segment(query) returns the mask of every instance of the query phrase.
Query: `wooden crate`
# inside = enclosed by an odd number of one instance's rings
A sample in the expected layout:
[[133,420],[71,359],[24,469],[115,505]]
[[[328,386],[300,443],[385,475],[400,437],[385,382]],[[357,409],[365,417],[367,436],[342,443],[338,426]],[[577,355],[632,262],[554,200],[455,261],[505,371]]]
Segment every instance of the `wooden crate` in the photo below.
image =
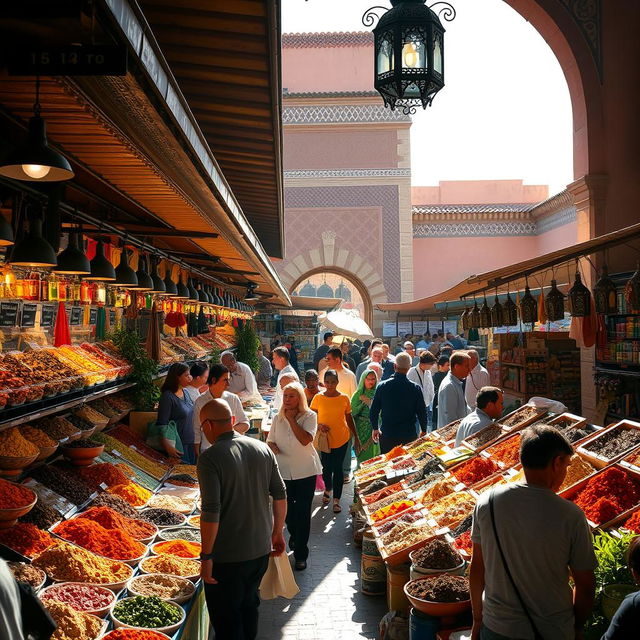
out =
[[621,451],[611,458],[607,458],[592,451],[587,447],[606,434],[618,429],[631,429],[640,430],[640,423],[627,420],[622,420],[612,425],[599,431],[583,441],[576,449],[586,457],[596,469],[601,469],[613,463],[617,462],[626,456],[632,451],[640,446],[640,442]]
[[[479,452],[487,448],[509,433],[509,430],[498,422],[493,422],[471,436],[467,439],[462,440],[461,445],[467,447],[476,452]],[[481,445],[475,446],[472,441],[488,431],[496,427],[500,428],[500,434]]]
[[514,477],[518,474],[514,471],[515,467],[513,467],[505,471],[500,471],[473,485],[469,489],[469,493],[477,500],[483,493],[483,489],[491,485],[502,486],[495,483],[499,479],[505,481],[501,484],[512,482]]
[[[581,491],[590,480],[612,468],[617,468],[632,477],[640,483],[640,473],[616,463],[600,469],[594,474],[589,477],[584,479],[559,493],[560,496],[566,499],[571,500]],[[587,522],[592,529],[607,529],[614,525],[614,523],[626,520],[640,505],[640,503],[624,511],[611,520],[600,524],[596,524],[587,518]]]
[[[548,413],[548,409],[544,408],[538,408],[528,404],[525,404],[512,412],[506,416],[504,416],[499,420],[500,424],[504,425],[509,431],[520,430],[537,421]],[[525,407],[535,409],[535,414],[534,414],[518,423],[513,425],[506,424],[507,421],[522,411]]]
[[506,437],[502,438],[496,442],[486,449],[480,452],[479,456],[480,455],[487,458],[493,460],[497,464],[500,469],[504,471],[518,464],[519,460],[512,464],[508,464],[502,461],[493,458],[490,449],[509,440],[518,436],[518,432],[511,431]]

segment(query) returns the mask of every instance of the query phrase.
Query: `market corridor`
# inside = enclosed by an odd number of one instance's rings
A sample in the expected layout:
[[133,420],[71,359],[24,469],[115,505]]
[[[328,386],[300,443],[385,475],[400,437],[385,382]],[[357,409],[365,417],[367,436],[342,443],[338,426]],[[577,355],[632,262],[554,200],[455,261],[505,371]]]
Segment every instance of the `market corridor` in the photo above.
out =
[[360,593],[359,573],[360,569],[360,550],[353,547],[351,519],[347,506],[353,500],[353,483],[345,486],[342,503],[344,512],[335,516],[329,508],[322,508],[321,501],[322,493],[317,493],[314,497],[308,568],[301,572],[294,572],[300,591],[293,600],[278,599],[261,602],[258,640],[325,640],[336,637],[341,640],[372,639],[377,638],[380,618],[387,612],[386,598],[365,596]]

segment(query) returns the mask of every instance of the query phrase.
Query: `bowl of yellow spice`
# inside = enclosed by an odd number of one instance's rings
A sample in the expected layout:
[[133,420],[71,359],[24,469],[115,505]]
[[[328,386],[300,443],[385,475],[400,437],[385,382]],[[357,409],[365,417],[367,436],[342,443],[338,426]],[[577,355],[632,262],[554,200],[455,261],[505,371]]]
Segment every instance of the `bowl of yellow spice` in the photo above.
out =
[[38,457],[40,453],[39,447],[22,436],[18,428],[14,427],[0,431],[0,475],[7,477],[19,476],[23,469],[35,461]]

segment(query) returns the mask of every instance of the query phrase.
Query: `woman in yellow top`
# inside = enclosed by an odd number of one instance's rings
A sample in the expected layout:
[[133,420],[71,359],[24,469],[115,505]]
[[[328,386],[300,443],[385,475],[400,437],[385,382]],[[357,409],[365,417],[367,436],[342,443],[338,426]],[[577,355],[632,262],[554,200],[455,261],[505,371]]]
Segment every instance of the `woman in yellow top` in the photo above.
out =
[[319,393],[313,397],[310,408],[318,414],[318,430],[327,434],[330,449],[330,453],[321,452],[322,474],[326,489],[323,496],[323,504],[328,505],[331,498],[331,493],[333,490],[333,513],[341,513],[340,501],[344,482],[343,463],[351,436],[353,436],[356,453],[360,452],[360,443],[354,422],[351,413],[351,405],[349,397],[337,391],[338,379],[337,371],[331,369],[325,372],[324,381],[325,389],[323,393]]

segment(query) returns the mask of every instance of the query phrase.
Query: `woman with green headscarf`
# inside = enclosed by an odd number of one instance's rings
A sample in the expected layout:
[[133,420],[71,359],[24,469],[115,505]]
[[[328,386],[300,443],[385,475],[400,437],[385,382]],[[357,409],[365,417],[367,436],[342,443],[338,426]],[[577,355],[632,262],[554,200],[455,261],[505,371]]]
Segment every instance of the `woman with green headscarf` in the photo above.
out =
[[378,373],[371,369],[367,369],[362,374],[357,388],[351,399],[351,403],[352,415],[355,422],[357,433],[362,444],[362,448],[357,458],[359,464],[380,454],[379,444],[372,441],[372,429],[369,417],[369,410],[378,382]]

